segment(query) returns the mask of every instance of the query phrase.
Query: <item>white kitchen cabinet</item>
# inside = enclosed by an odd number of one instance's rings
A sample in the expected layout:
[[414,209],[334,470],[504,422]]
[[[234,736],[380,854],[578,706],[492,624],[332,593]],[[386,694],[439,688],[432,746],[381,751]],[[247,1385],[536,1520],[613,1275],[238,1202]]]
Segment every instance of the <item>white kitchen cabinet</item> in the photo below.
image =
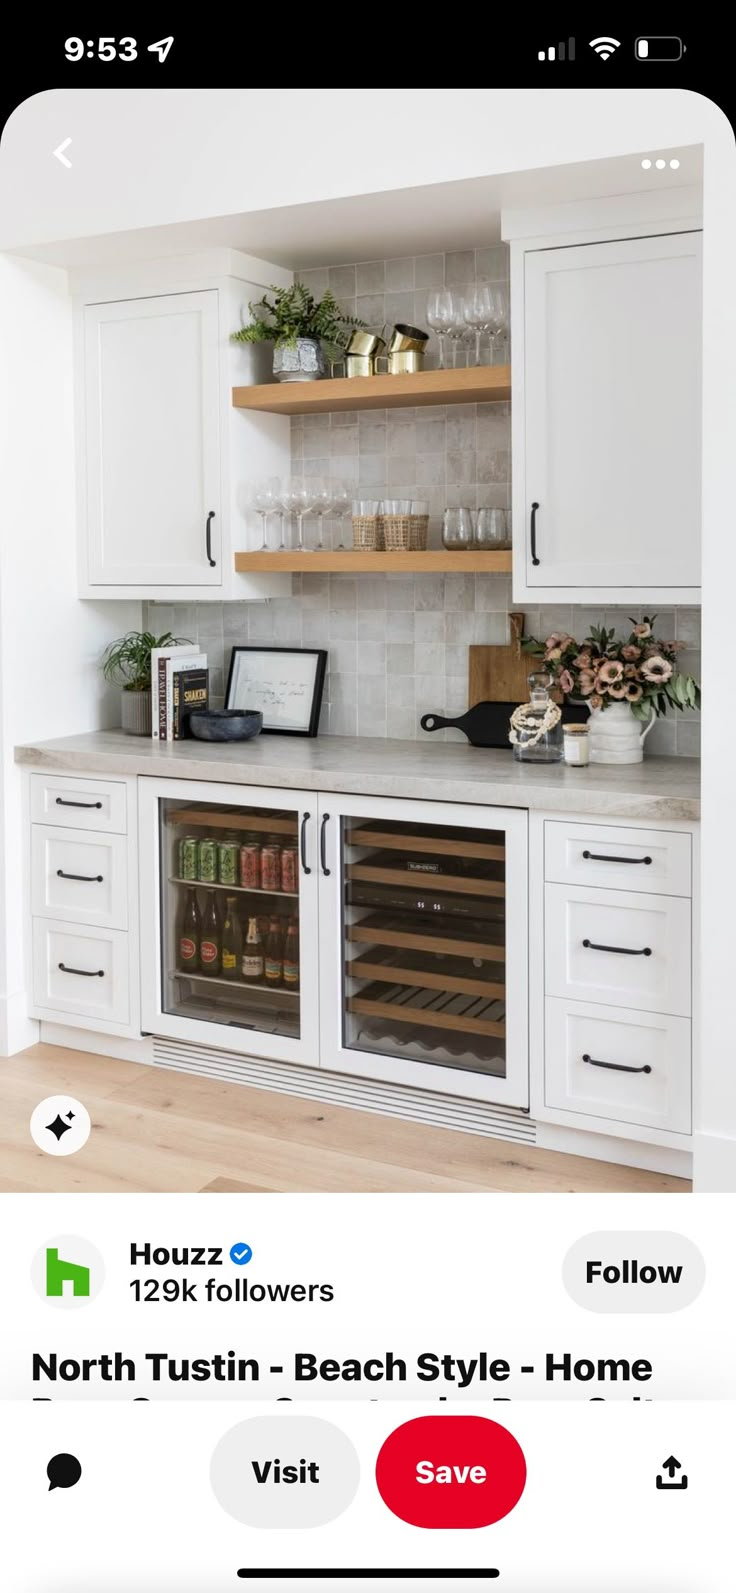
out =
[[252,278],[255,264],[227,250],[213,256],[107,274],[76,283],[76,401],[80,595],[87,597],[136,597],[163,601],[265,598],[281,592],[285,577],[235,574],[234,554],[256,535],[247,504],[254,479],[289,469],[289,421],[279,416],[256,416],[232,409],[232,386],[245,380],[246,351],[230,342],[230,333],[248,318],[248,301],[260,298],[266,284],[289,275],[264,265],[261,280]]
[[681,221],[651,235],[630,235],[574,234],[514,242],[512,247],[514,600],[519,601],[639,603],[699,601],[700,577],[701,459],[701,233]]

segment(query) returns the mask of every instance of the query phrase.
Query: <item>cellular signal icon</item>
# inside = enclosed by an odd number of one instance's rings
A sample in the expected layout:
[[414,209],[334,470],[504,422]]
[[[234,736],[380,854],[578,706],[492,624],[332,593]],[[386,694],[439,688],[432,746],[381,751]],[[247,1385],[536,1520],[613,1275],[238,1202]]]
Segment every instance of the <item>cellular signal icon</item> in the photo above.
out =
[[538,61],[542,62],[560,60],[564,60],[575,61],[575,38],[571,37],[565,42],[561,42],[538,51]]
[[589,42],[591,47],[601,60],[608,60],[620,46],[620,42],[611,37],[600,37]]

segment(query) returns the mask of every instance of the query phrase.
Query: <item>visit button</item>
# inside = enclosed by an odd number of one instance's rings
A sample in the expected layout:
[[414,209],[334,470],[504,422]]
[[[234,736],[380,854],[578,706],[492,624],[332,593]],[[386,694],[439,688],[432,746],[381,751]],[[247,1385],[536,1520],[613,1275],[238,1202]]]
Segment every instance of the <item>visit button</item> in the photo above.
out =
[[526,1483],[526,1464],[522,1450],[513,1435],[498,1423],[479,1416],[448,1415],[416,1418],[395,1429],[382,1446],[376,1464],[376,1481],[382,1500],[393,1513],[408,1524],[421,1528],[462,1529],[485,1527],[505,1517],[517,1505]]

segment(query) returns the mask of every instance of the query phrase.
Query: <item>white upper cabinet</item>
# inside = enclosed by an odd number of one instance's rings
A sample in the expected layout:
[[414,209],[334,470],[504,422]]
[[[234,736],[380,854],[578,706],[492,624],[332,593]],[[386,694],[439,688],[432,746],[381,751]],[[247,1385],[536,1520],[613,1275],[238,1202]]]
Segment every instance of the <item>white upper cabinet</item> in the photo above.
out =
[[278,283],[289,275],[266,265],[261,281],[247,280],[239,264],[243,257],[226,251],[189,262],[152,263],[83,283],[76,299],[76,401],[80,595],[90,597],[136,597],[152,599],[263,598],[279,593],[284,577],[235,575],[233,554],[255,533],[248,520],[248,494],[254,478],[288,471],[290,423],[282,417],[251,417],[232,409],[231,387],[246,379],[243,347],[230,344],[230,334],[248,315],[247,302],[261,296],[273,273]]
[[514,599],[633,602],[699,599],[701,490],[701,234],[696,230],[662,234],[528,248],[516,246],[514,338]]

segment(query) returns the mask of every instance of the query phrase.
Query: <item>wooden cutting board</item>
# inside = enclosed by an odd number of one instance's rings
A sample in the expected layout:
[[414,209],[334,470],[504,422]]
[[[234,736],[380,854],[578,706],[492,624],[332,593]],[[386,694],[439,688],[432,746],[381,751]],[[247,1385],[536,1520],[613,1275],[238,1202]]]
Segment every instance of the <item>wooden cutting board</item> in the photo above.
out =
[[469,650],[469,679],[468,702],[469,709],[479,702],[512,702],[516,704],[527,701],[529,696],[528,677],[534,665],[532,657],[520,649],[525,617],[523,613],[513,613],[509,615],[510,629],[510,643],[503,645],[470,645]]

